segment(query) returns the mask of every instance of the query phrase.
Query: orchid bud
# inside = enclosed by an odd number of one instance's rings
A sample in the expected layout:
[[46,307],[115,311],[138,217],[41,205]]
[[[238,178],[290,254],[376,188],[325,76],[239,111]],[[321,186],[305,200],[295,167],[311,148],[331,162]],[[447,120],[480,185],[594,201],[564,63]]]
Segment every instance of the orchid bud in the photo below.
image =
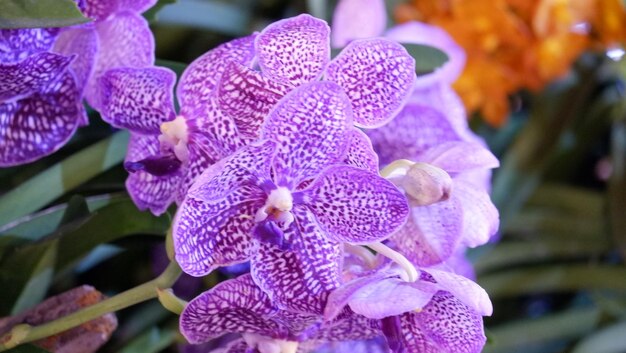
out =
[[407,170],[406,175],[402,179],[401,186],[405,191],[412,205],[419,206],[424,206],[447,200],[450,195],[452,187],[452,179],[446,171],[432,165],[424,163],[415,163]]

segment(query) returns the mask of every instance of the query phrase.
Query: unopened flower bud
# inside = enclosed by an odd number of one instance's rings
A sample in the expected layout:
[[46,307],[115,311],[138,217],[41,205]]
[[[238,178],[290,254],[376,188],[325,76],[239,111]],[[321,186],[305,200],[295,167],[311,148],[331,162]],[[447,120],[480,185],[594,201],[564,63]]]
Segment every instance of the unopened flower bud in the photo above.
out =
[[403,177],[398,185],[404,189],[411,204],[415,206],[424,206],[449,199],[452,187],[452,179],[446,171],[432,165],[418,162],[412,165],[407,171],[405,176]]

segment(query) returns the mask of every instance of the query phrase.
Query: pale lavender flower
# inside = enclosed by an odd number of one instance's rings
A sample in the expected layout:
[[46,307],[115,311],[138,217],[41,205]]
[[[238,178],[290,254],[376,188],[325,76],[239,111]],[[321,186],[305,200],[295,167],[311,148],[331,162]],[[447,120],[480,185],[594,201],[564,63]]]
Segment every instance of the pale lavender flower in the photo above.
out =
[[281,307],[303,312],[321,312],[324,301],[323,294],[337,286],[342,242],[361,244],[379,241],[387,237],[405,222],[408,209],[406,199],[392,183],[365,169],[344,165],[353,134],[351,104],[341,87],[332,82],[322,81],[300,86],[282,98],[267,117],[260,134],[260,141],[243,148],[233,155],[210,167],[195,182],[178,212],[173,227],[173,234],[177,260],[185,272],[197,276],[205,275],[217,267],[252,260],[251,269],[257,284],[271,294],[273,302]]
[[374,338],[381,335],[380,322],[352,313],[347,313],[327,323],[322,324],[322,317],[318,315],[295,313],[277,308],[268,295],[255,285],[251,275],[244,275],[238,278],[226,281],[199,296],[188,304],[180,318],[180,330],[190,343],[202,343],[229,333],[241,333],[242,339],[233,341],[218,352],[243,352],[247,350],[265,353],[276,352],[285,352],[308,351],[327,342]]
[[172,70],[161,68],[121,68],[108,70],[101,79],[102,103],[102,118],[114,126],[131,130],[131,138],[124,167],[132,173],[126,181],[127,189],[136,205],[142,210],[149,209],[155,214],[162,214],[173,201],[182,202],[189,187],[196,177],[210,165],[233,152],[244,143],[234,122],[218,108],[215,93],[221,74],[227,69],[228,63],[238,62],[243,65],[249,65],[253,57],[253,35],[223,44],[200,57],[185,70],[177,87],[177,95],[180,105],[180,112],[176,115],[173,103],[173,88],[176,77]]

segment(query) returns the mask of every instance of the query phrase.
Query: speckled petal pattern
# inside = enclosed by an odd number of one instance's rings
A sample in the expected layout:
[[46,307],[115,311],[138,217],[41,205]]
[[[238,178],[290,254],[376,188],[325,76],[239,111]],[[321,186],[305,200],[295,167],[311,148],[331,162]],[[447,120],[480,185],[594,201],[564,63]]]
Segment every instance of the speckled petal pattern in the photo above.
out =
[[30,55],[46,51],[51,48],[60,30],[57,28],[33,28],[31,29],[0,29],[0,63],[6,64],[18,62],[24,60]]
[[85,0],[85,15],[96,20],[101,21],[118,12],[123,11],[131,11],[140,14],[153,6],[158,0],[105,0],[107,1],[99,0]]
[[217,95],[220,109],[229,116],[233,118],[242,137],[246,139],[253,140],[259,137],[261,127],[267,115],[275,105],[281,97],[285,95],[290,89],[290,87],[274,82],[264,77],[257,71],[250,69],[239,63],[235,62],[231,62],[227,67],[217,88]]
[[354,112],[354,122],[357,127],[376,128],[388,123],[402,108],[411,93],[415,79],[415,61],[400,44],[381,38],[373,38],[353,41],[328,65],[325,75],[325,79],[335,82],[345,89],[350,99]]
[[449,293],[439,292],[420,313],[407,313],[400,317],[401,326],[405,347],[407,353],[436,353],[440,352],[463,353],[480,353],[486,341],[483,329],[482,317],[474,312]]
[[227,333],[244,332],[251,332],[267,336],[281,334],[281,326],[267,319],[277,314],[277,310],[273,306],[270,300],[254,283],[250,275],[243,276],[223,282],[210,290],[202,294],[193,300],[187,305],[180,318],[180,326],[181,332],[190,343],[202,343]]
[[175,119],[172,93],[176,78],[175,74],[169,69],[153,67],[154,68],[121,68],[109,70],[101,77],[102,107],[101,111],[103,120],[116,127],[125,128],[137,133],[150,134],[159,134],[161,123]]
[[350,145],[347,156],[344,162],[349,165],[355,166],[371,172],[378,175],[379,167],[378,155],[374,152],[371,141],[365,133],[358,129],[354,128],[350,134]]
[[278,21],[266,27],[256,39],[255,46],[259,65],[263,74],[273,80],[286,84],[297,86],[319,78],[330,59],[330,30],[327,24],[323,21],[306,14]]
[[71,73],[67,72],[53,82],[52,82],[38,93],[33,94],[26,98],[0,104],[0,164],[1,168],[30,162],[52,153],[62,147],[71,137],[81,122],[86,119],[83,107],[79,100],[80,92]]
[[292,188],[301,182],[316,175],[325,167],[343,160],[347,152],[352,122],[352,112],[349,101],[341,88],[332,82],[322,81],[304,85],[292,91],[280,100],[274,109],[267,118],[262,130],[261,138],[278,142],[278,149],[274,164],[275,179],[278,185]]
[[245,66],[250,66],[254,58],[254,41],[256,34],[236,39],[221,45],[209,51],[192,62],[184,72],[180,79],[177,89],[177,97],[182,107],[189,108],[196,108],[204,104],[208,100],[214,92],[221,77],[230,62],[234,61]]
[[91,79],[86,88],[85,96],[91,106],[97,109],[101,108],[100,78],[109,69],[121,67],[134,67],[139,68],[153,65],[155,59],[154,54],[154,38],[146,20],[138,14],[127,11],[117,13],[106,20],[96,24],[96,30],[99,36],[100,48],[96,61]]
[[322,314],[327,295],[338,286],[340,277],[340,264],[343,254],[342,247],[338,244],[328,241],[312,213],[305,207],[300,206],[292,210],[296,219],[289,229],[285,230],[285,238],[290,239],[290,249],[284,250],[271,244],[261,243],[252,261],[251,271],[256,283],[267,293],[275,304],[282,309],[305,313],[311,313]]
[[[126,181],[126,187],[133,201],[140,210],[150,210],[153,214],[158,215],[164,213],[174,200],[177,189],[181,181],[181,176],[180,171],[174,174],[163,176],[156,176],[141,170],[133,173],[130,173]],[[131,137],[128,148],[127,155],[125,159],[126,162],[135,162],[153,156],[159,155],[160,149],[160,144],[156,135],[144,135],[131,133]]]
[[203,276],[217,267],[247,261],[251,255],[251,231],[255,224],[254,215],[264,204],[266,196],[260,184],[269,179],[269,164],[274,151],[274,144],[269,141],[263,144],[244,147],[236,154],[213,165],[198,177],[190,189],[185,200],[178,210],[173,226],[173,236],[177,260],[183,270],[192,276]]
[[408,203],[404,195],[389,181],[377,175],[359,168],[348,166],[334,166],[325,170],[307,189],[303,191],[307,205],[311,208],[320,224],[330,238],[340,242],[346,242],[354,244],[364,244],[383,240],[397,230],[406,222],[409,211]]
[[55,81],[64,73],[72,61],[72,57],[65,56],[51,53],[40,53],[29,57],[23,61],[15,64],[8,64],[0,63],[0,102],[11,101],[27,97],[33,93],[40,92]]

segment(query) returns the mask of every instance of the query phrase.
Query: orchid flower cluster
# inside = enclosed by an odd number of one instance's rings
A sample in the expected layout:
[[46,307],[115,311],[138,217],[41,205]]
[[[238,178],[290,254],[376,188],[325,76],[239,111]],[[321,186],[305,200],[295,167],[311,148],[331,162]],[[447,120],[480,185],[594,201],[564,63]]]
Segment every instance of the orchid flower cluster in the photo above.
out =
[[[480,139],[469,132],[462,104],[450,86],[464,64],[463,53],[445,33],[434,27],[413,23],[362,39],[346,38],[342,52],[331,60],[330,29],[325,22],[305,14],[273,23],[260,32],[225,43],[195,60],[180,77],[175,91],[176,75],[169,69],[153,66],[153,39],[140,15],[155,1],[120,1],[79,3],[95,23],[62,30],[47,29],[2,31],[1,53],[11,63],[0,66],[0,73],[11,86],[0,91],[3,140],[1,165],[12,165],[31,161],[58,149],[86,119],[81,102],[83,96],[114,127],[129,130],[131,137],[124,166],[130,173],[125,186],[138,208],[162,215],[174,202],[178,207],[172,230],[176,261],[185,272],[198,278],[225,266],[248,263],[250,272],[217,285],[188,303],[180,318],[180,330],[190,343],[204,343],[228,334],[231,339],[218,351],[276,353],[340,350],[363,344],[375,351],[412,352],[480,352],[486,341],[481,318],[493,312],[487,293],[472,280],[471,266],[463,258],[464,249],[486,243],[498,228],[498,215],[488,196],[490,170],[499,164]],[[430,44],[445,50],[451,61],[432,74],[416,77],[414,61],[400,41]],[[141,55],[124,56],[124,51],[139,44]],[[341,38],[341,20],[333,39]]]

